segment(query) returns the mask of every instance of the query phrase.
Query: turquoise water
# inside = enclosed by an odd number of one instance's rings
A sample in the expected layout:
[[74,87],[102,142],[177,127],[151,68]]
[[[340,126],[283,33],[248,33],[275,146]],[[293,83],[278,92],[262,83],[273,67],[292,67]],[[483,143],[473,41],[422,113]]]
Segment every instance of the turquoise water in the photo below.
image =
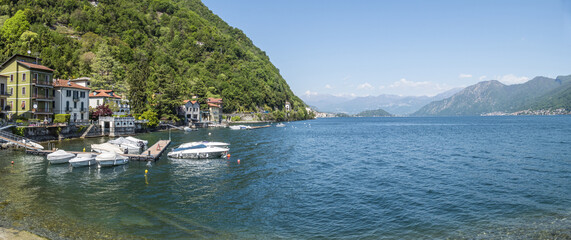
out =
[[[49,165],[43,156],[26,155],[17,151],[0,151],[0,225],[24,229],[55,239],[141,239],[177,239],[200,238],[223,239],[248,238],[319,239],[435,239],[453,238],[486,239],[571,238],[571,116],[532,116],[524,117],[378,118],[337,118],[287,123],[285,128],[272,127],[254,130],[206,129],[188,133],[173,130],[171,148],[185,142],[202,140],[230,142],[231,159],[189,160],[168,159],[165,155],[151,166],[141,162],[132,162],[124,166],[103,169],[91,168],[71,169],[65,165]],[[80,150],[89,144],[103,142],[108,139],[94,139],[62,141],[58,147],[69,150]],[[152,142],[168,138],[168,131],[137,135]]]

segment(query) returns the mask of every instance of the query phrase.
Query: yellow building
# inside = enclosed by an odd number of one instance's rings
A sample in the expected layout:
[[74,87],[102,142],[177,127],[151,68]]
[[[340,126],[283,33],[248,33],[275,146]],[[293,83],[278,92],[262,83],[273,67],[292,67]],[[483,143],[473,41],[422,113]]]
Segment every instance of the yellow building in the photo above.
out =
[[54,95],[52,79],[54,70],[40,64],[42,59],[16,54],[0,65],[0,75],[7,76],[7,93],[11,95],[7,97],[7,104],[8,111],[6,111],[8,118],[19,117],[23,117],[27,119],[35,119],[52,121],[53,113]]
[[0,75],[0,119],[1,119],[5,118],[7,113],[6,111],[8,110],[6,106],[7,102],[7,99],[10,95],[7,90],[7,78],[9,77],[2,75]]

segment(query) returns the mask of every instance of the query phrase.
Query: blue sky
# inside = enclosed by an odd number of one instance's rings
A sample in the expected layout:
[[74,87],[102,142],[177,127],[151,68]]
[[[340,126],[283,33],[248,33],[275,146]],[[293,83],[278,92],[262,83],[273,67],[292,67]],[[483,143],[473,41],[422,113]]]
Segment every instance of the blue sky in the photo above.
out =
[[202,0],[206,6],[230,25],[240,29],[261,49],[266,53],[288,83],[295,94],[301,97],[314,94],[326,94],[350,96],[376,96],[382,94],[394,94],[408,96],[434,95],[456,87],[464,87],[486,80],[499,80],[507,84],[521,83],[536,76],[554,77],[571,74],[571,1],[554,0],[512,1],[508,0],[496,1],[481,0],[467,1],[431,1],[299,0]]

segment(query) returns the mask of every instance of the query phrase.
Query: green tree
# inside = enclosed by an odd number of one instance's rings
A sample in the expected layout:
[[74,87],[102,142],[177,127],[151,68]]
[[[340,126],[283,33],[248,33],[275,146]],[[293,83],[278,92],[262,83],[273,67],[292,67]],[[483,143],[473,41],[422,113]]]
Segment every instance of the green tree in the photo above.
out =
[[110,89],[114,87],[114,83],[117,81],[116,77],[116,73],[120,71],[120,63],[114,59],[109,50],[107,43],[101,43],[99,47],[95,57],[93,60],[92,68],[93,72],[92,75],[91,84],[94,89]]
[[159,122],[158,114],[155,111],[151,110],[147,110],[138,118],[141,120],[148,120],[147,126],[151,127],[155,127],[158,126]]
[[6,20],[2,26],[0,30],[0,34],[4,40],[10,43],[16,41],[25,31],[29,29],[30,25],[27,19],[27,14],[29,14],[29,10],[18,10],[18,12],[12,17]]

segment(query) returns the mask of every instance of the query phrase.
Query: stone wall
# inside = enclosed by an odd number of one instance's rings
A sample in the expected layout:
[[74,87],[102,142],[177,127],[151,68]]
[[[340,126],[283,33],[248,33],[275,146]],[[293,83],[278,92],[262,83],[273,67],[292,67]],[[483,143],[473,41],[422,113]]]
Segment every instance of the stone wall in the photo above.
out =
[[70,138],[77,138],[81,137],[83,133],[88,127],[88,125],[76,126],[78,125],[73,125],[69,126],[64,126],[30,127],[20,127],[24,129],[24,137],[31,139],[35,141],[47,141],[63,139]]

